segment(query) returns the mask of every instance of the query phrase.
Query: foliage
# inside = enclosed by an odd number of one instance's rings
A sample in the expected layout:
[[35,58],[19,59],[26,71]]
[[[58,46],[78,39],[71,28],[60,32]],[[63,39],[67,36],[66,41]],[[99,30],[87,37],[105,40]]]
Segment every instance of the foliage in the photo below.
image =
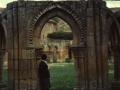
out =
[[71,59],[70,58],[66,58],[65,61],[69,63],[70,61],[71,63]]
[[46,37],[50,38],[55,39],[68,40],[72,40],[73,38],[72,32],[68,32],[59,31],[55,32],[48,34],[48,36]]
[[57,23],[59,22],[59,21],[58,17],[55,17],[51,19]]

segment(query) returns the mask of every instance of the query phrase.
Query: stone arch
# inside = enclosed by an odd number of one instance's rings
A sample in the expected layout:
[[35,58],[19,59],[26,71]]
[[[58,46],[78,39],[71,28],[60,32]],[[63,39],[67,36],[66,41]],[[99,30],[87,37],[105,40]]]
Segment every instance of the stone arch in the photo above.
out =
[[120,56],[119,58],[120,52],[119,53],[120,47],[120,30],[119,15],[120,15],[119,12],[120,11],[118,11],[114,13],[108,9],[107,8],[108,13],[108,17],[107,21],[108,19],[107,23],[108,21],[107,28],[110,42],[109,49],[111,49],[111,55],[113,56],[114,62],[114,80],[112,84],[112,89],[115,90],[113,89],[118,89],[120,84],[119,82],[120,78],[119,70],[120,70],[119,65],[120,63],[119,62]]
[[6,47],[6,40],[4,28],[2,24],[0,24],[0,32],[1,36],[0,34],[0,39],[1,43],[0,41],[0,47],[1,49],[5,49]]
[[[33,42],[33,37],[38,37],[39,39],[39,36],[44,25],[48,20],[55,16],[57,16],[61,18],[68,23],[68,24],[71,28],[73,33],[73,42],[75,45],[73,46],[79,46],[81,43],[81,45],[84,44],[84,36],[83,25],[81,21],[83,21],[80,19],[82,18],[78,16],[78,12],[77,14],[76,11],[71,8],[60,2],[52,2],[50,3],[42,9],[41,10],[33,19],[31,25],[29,29],[28,36],[28,46],[29,44],[28,48],[30,46],[34,46],[33,44],[34,40]],[[39,26],[37,30],[37,28],[38,24]],[[41,22],[43,23],[40,23]]]
[[[0,89],[4,87],[5,87],[4,78],[4,67],[5,57],[6,55],[5,56],[6,52],[6,39],[5,32],[4,28],[2,24],[2,20],[1,20],[0,21]],[[7,62],[7,61],[6,60],[6,62]],[[0,18],[1,19],[1,17]]]
[[[120,31],[120,26],[119,25],[116,17],[115,16],[115,15],[111,10],[107,8],[107,19],[108,17],[107,21],[108,19],[107,24],[108,35],[111,36],[111,45],[114,46],[120,43],[120,38],[119,40],[120,36],[120,32],[119,29]],[[115,27],[115,29],[111,29],[111,27],[115,26],[113,27]],[[109,29],[108,30],[108,28],[109,28]],[[113,25],[113,26],[112,26],[112,25]]]

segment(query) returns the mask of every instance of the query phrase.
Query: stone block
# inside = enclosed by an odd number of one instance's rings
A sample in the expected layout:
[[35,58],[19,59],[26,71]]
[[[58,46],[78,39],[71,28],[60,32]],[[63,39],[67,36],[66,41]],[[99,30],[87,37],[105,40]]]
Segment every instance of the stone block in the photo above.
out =
[[[22,49],[22,59],[28,59],[27,58],[27,53],[26,49]],[[25,61],[26,61],[27,60],[25,60]]]
[[34,49],[30,49],[32,50],[28,49],[27,52],[27,59],[34,59],[35,55]]
[[[26,28],[21,28],[23,27],[19,28],[19,38],[24,37],[28,36],[27,35],[27,31]],[[24,22],[24,24],[25,24],[25,23]]]
[[35,69],[31,69],[31,74],[32,74],[31,78],[34,79],[35,79],[36,72]]
[[31,70],[32,69],[28,69],[28,78],[31,78],[32,77]]
[[14,63],[14,69],[17,70],[18,70],[18,60],[14,60],[15,65]]
[[[8,38],[12,39],[11,38],[13,39],[13,28],[11,28],[7,30],[7,35],[8,33],[7,38]],[[12,42],[11,43],[12,45]],[[10,44],[10,43],[9,42],[9,44]]]
[[87,11],[87,16],[89,17],[93,17],[94,14],[93,9],[94,8],[88,8]]
[[13,29],[14,27],[13,31],[14,29],[14,35],[18,34],[16,33],[18,30],[18,24],[17,20],[18,22],[18,18],[19,17],[15,16],[13,18]]
[[[7,11],[7,19],[12,18],[13,12],[13,11],[14,10],[10,9],[8,10]],[[12,24],[12,23],[11,22],[11,24]]]
[[13,42],[12,38],[7,38],[7,49],[12,49],[13,47]]
[[14,68],[13,64],[13,60],[9,60],[8,63],[9,70],[10,68],[11,70]]
[[[28,21],[30,20],[28,18],[32,17],[33,15],[34,14],[30,12],[34,12],[34,8],[32,7],[28,8],[26,8],[26,13],[27,17],[26,17]],[[30,23],[31,23],[31,22],[30,21]]]
[[26,80],[19,80],[20,85],[19,89],[22,90],[26,90],[27,88]]
[[20,37],[19,40],[19,48],[26,48],[26,37]]
[[19,81],[20,80],[15,80],[15,90],[18,90],[19,86],[18,88],[19,83],[18,85]]
[[37,6],[35,5],[37,4],[33,1],[28,2],[30,1],[26,2],[26,7],[28,8]]
[[24,70],[23,73],[23,79],[25,79],[25,81],[28,77],[28,75],[27,70]]
[[12,2],[7,4],[7,8],[8,10],[13,8],[13,3]]
[[34,69],[35,65],[35,60],[32,60],[30,61],[31,65],[31,69]]
[[[20,72],[17,70],[14,71],[14,76],[15,80],[17,80],[19,79],[18,73]],[[16,82],[17,82],[18,81],[16,81]]]
[[31,88],[31,79],[27,79],[27,86],[28,90],[32,89]]
[[18,60],[19,58],[18,56],[19,52],[18,54],[18,49],[16,49],[18,48],[14,49],[14,59]]
[[28,71],[30,68],[30,61],[28,59],[27,66]]
[[19,73],[19,78],[20,80],[23,79],[23,74],[24,70],[20,70],[18,71]]
[[41,47],[40,42],[40,38],[36,37],[34,37],[33,40],[34,40],[34,44],[36,48],[40,48]]
[[25,7],[26,3],[27,2],[22,1],[24,2],[18,2],[18,7]]
[[15,1],[13,3],[13,8],[17,8],[18,3],[19,2]]
[[8,60],[12,60],[13,58],[13,49],[8,49]]
[[[9,30],[10,29],[12,31],[13,29],[13,25],[12,21],[13,23],[13,18],[9,18],[7,19],[9,23],[7,23],[7,29]],[[11,35],[13,33],[13,32],[11,32]],[[9,33],[9,34],[10,34],[10,33]]]
[[36,81],[37,80],[33,79],[31,81],[31,89],[34,90],[36,89]]
[[8,87],[9,89],[7,90],[13,90],[13,84],[14,86],[13,81],[13,76],[12,78],[9,74],[8,83]]

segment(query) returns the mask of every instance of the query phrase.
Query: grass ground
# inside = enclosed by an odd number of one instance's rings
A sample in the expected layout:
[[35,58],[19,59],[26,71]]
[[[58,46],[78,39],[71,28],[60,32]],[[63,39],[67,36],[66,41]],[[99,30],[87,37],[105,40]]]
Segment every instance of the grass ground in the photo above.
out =
[[109,84],[111,85],[114,79],[114,66],[113,62],[110,61],[108,64],[109,66]]
[[[74,74],[74,64],[72,63],[48,63],[48,64],[50,68],[50,72],[51,76],[50,80],[51,82],[51,86],[50,90],[72,90],[74,87],[75,82],[74,79],[75,81]],[[113,75],[114,72],[113,71],[114,67],[113,69],[113,63],[111,62],[109,62],[109,84],[111,84],[112,83],[114,74]],[[5,68],[4,71],[4,78],[7,83],[7,68]]]
[[72,90],[74,87],[74,81],[75,83],[74,78],[74,67],[73,63],[53,63],[49,64],[49,65],[51,69],[50,68],[51,80],[51,89],[49,90]]

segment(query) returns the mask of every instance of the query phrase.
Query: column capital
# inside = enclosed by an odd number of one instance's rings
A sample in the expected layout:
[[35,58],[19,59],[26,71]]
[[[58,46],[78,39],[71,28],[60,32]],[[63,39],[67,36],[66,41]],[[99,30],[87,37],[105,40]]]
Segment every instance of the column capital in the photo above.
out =
[[80,57],[85,57],[85,55],[86,47],[84,46],[80,47],[71,47],[71,49],[73,53],[75,58]]

